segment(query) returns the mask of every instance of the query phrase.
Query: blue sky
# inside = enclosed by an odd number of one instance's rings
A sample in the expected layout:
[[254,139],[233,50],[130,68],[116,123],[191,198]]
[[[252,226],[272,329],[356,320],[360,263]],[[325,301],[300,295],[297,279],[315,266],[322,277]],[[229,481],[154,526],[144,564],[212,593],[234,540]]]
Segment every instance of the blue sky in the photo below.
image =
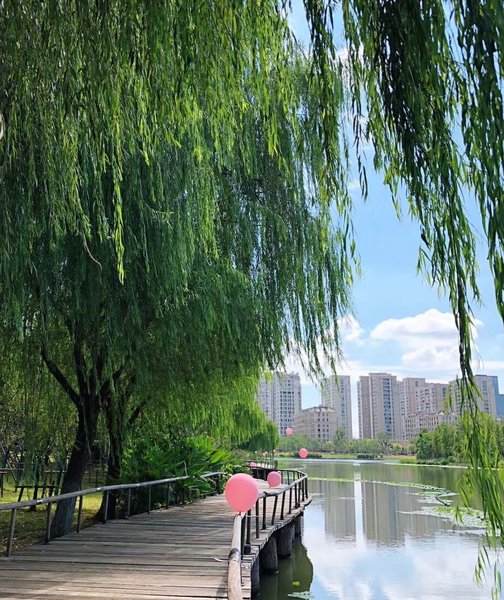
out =
[[[369,165],[368,172],[369,193],[367,201],[363,201],[359,185],[350,173],[349,187],[355,203],[354,219],[357,247],[361,258],[362,276],[354,286],[354,314],[343,327],[344,362],[340,366],[340,374],[349,374],[352,378],[354,435],[357,417],[356,402],[356,384],[358,377],[369,372],[386,371],[401,377],[424,377],[429,381],[445,382],[455,378],[458,372],[457,334],[448,300],[426,284],[416,268],[420,240],[418,225],[410,219],[405,204],[401,222],[396,216],[387,187],[383,185],[381,175],[374,172]],[[504,329],[496,308],[492,279],[486,259],[486,247],[480,235],[478,260],[480,271],[479,284],[483,301],[483,306],[473,305],[475,320],[474,338],[475,350],[473,367],[476,372],[499,376],[500,391],[504,393]],[[289,360],[287,370],[300,372],[303,381],[302,402],[304,408],[321,403],[318,387],[308,380],[297,363]],[[292,26],[298,36],[307,39],[301,0],[294,0]],[[476,230],[481,226],[475,202],[468,198],[467,209]],[[368,151],[368,159],[372,159],[372,152]]]

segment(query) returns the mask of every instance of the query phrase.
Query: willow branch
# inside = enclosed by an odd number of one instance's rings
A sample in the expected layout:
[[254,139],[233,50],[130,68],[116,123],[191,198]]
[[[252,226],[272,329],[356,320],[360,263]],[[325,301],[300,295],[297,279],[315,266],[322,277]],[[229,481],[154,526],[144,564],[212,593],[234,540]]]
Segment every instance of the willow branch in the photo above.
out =
[[49,359],[46,348],[43,347],[41,350],[41,356],[49,371],[60,385],[61,387],[69,397],[76,407],[80,407],[80,397],[75,391],[67,379],[57,365],[53,361]]

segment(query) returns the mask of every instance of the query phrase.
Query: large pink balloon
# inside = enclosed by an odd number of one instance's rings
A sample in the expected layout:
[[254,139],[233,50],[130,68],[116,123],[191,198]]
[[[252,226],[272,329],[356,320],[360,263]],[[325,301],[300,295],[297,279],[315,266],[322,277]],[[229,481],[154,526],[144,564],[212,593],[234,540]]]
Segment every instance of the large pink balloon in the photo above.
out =
[[271,488],[276,487],[281,483],[282,479],[281,474],[276,471],[272,471],[268,474],[267,478],[267,482]]
[[299,451],[299,456],[303,459],[304,459],[308,456],[308,452],[306,448],[301,448]]
[[293,429],[289,427],[287,427],[285,431],[285,432],[287,436],[291,436],[293,433]]
[[257,481],[249,475],[244,473],[238,473],[229,478],[226,484],[224,493],[229,506],[236,512],[245,512],[251,509],[255,504],[257,500],[259,492]]

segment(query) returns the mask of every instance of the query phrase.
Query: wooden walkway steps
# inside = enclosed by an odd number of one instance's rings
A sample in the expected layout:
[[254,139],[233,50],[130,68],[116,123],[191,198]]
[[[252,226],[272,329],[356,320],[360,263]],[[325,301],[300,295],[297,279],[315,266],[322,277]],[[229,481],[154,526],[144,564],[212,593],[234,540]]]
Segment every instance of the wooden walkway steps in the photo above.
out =
[[[127,520],[108,521],[52,541],[47,545],[35,545],[8,558],[0,558],[0,598],[13,600],[42,599],[46,600],[87,599],[191,600],[196,599],[227,598],[227,571],[234,516],[223,495],[205,498],[189,505],[179,506],[131,517]],[[250,599],[250,579],[247,572],[250,568],[252,555],[243,564],[243,598]],[[262,532],[259,539],[252,541],[253,554],[282,523],[275,523],[274,527]],[[283,522],[292,520],[304,506],[287,515]]]

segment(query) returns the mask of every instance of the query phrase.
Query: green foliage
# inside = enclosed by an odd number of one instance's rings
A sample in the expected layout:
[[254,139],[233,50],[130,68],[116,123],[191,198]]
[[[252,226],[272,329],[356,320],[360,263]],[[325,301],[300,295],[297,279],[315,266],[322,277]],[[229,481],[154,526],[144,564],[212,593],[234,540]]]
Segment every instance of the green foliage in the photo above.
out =
[[348,439],[346,431],[343,427],[338,427],[333,438],[334,450],[340,453],[345,447],[346,443]]
[[206,436],[191,436],[187,430],[167,432],[156,439],[145,437],[135,439],[126,451],[124,458],[123,481],[126,482],[151,480],[182,476],[187,474],[197,476],[207,472],[223,470],[229,471],[231,466],[235,461],[231,452],[218,447],[212,439]]
[[311,450],[319,449],[324,443],[317,440],[313,440],[304,435],[295,432],[292,436],[285,436],[280,437],[277,448],[281,451],[286,451],[297,452],[300,448],[304,447]]
[[[157,436],[146,436],[135,438],[125,452],[123,459],[122,478],[123,482],[147,481],[189,475],[189,479],[171,485],[170,502],[179,502],[186,498],[204,495],[216,492],[210,482],[199,477],[205,473],[220,471],[231,473],[236,460],[231,452],[220,447],[208,436],[191,436],[189,431],[182,429],[169,431]],[[133,511],[141,511],[145,508],[148,496],[146,491],[141,491],[133,498]],[[152,503],[166,504],[167,494],[166,489],[154,488],[152,492]]]
[[[41,472],[50,465],[63,469],[75,434],[75,424],[74,415],[66,407],[64,394],[56,385],[39,358],[30,352],[29,342],[14,344],[10,340],[0,337],[0,352],[2,356],[0,367],[0,447],[9,452],[11,459],[16,455],[25,465],[25,478],[33,477],[36,470]],[[0,465],[3,458],[0,454]],[[54,423],[59,423],[56,429]]]
[[[331,361],[339,352],[337,320],[348,311],[354,261],[348,206],[341,202],[338,222],[329,220],[331,202],[349,197],[344,188],[346,156],[340,149],[339,124],[328,118],[343,105],[343,86],[335,71],[328,87],[310,58],[296,44],[287,25],[286,12],[273,2],[220,3],[218,7],[196,4],[110,1],[102,7],[89,2],[6,1],[0,10],[0,112],[6,129],[0,143],[0,296],[0,336],[30,339],[33,356],[42,356],[48,370],[75,406],[79,424],[71,455],[67,490],[76,487],[95,437],[100,410],[104,412],[115,455],[121,453],[130,423],[150,402],[178,404],[182,397],[189,413],[205,415],[213,428],[243,444],[264,425],[250,405],[231,404],[235,418],[219,419],[226,384],[256,378],[265,365],[276,367],[290,348],[306,351],[310,368],[318,369],[320,348]],[[323,84],[328,108],[322,111],[318,95]],[[205,402],[201,384],[208,381]]]
[[[465,437],[468,417],[466,416],[456,425],[442,424],[433,431],[423,430],[414,441],[417,459],[422,461],[437,460],[443,460],[448,463],[453,462],[465,462],[467,453]],[[493,458],[489,470],[497,469],[504,458],[504,446],[501,442],[504,438],[504,423],[482,413],[480,422],[483,432],[488,455]]]
[[249,439],[247,443],[242,445],[242,447],[250,451],[266,451],[271,454],[273,450],[278,447],[279,439],[279,434],[277,424],[271,421],[267,421],[263,430],[256,433]]

